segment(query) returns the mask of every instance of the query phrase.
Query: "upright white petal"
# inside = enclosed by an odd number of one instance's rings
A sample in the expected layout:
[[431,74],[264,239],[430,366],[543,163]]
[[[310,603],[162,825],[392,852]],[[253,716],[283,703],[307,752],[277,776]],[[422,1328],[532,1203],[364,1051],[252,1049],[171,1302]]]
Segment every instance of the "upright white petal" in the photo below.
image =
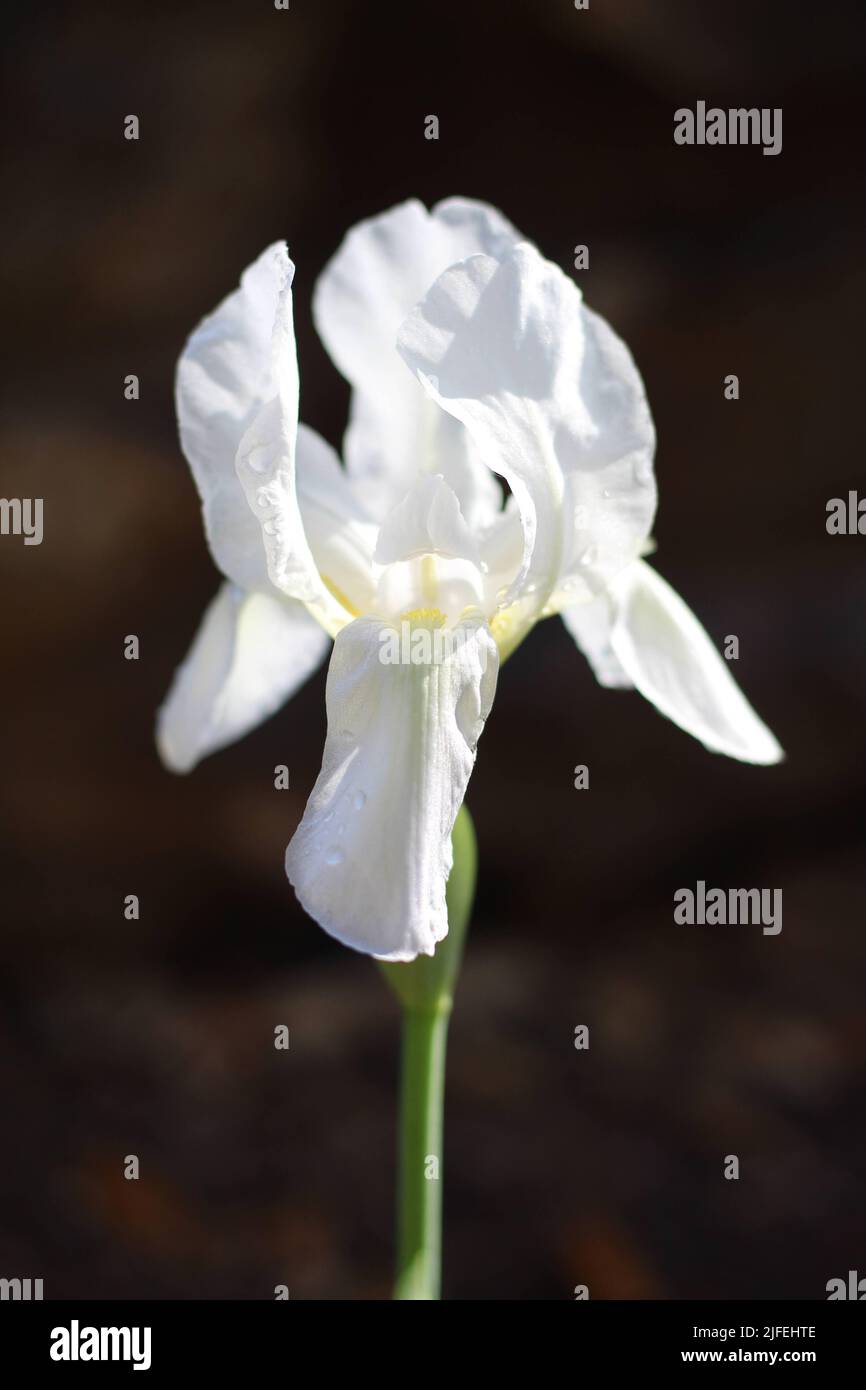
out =
[[747,702],[732,676],[729,667],[689,608],[655,570],[639,560],[618,576],[611,587],[610,651],[632,684],[664,714],[680,727],[701,741],[707,748],[750,763],[772,764],[784,757],[777,740]]
[[601,593],[610,577],[645,552],[657,505],[657,491],[654,473],[655,432],[643,381],[628,348],[605,321],[580,301],[580,332],[583,342],[580,364],[579,395],[590,427],[577,428],[567,453],[564,521],[565,547],[559,585],[562,595],[576,595],[586,591]]
[[328,731],[321,770],[300,825],[286,852],[286,870],[303,907],[325,930],[345,944],[385,960],[410,960],[420,953],[431,954],[448,930],[445,887],[451,867],[450,834],[474,764],[477,742],[494,696],[497,666],[496,646],[484,624],[463,623],[459,642],[439,661],[428,664],[385,664],[383,640],[395,631],[377,620],[362,617],[342,630],[336,639],[327,682]]
[[[518,245],[500,260],[478,255],[446,271],[405,322],[398,336],[398,349],[434,399],[465,424],[489,466],[506,476],[519,506],[524,534],[524,561],[503,603],[524,602],[524,627],[539,616],[566,576],[583,598],[603,591],[609,579],[633,559],[650,527],[656,504],[651,465],[653,429],[642,386],[625,347],[602,321],[586,312],[575,284],[528,245]],[[576,546],[576,525],[583,528]]]
[[509,494],[505,506],[495,519],[492,525],[485,529],[480,542],[480,554],[484,575],[485,597],[485,612],[493,613],[501,603],[501,597],[509,592],[514,581],[522,566],[524,553],[524,537],[520,511],[515,497]]
[[[342,599],[329,589],[318,569],[307,534],[299,492],[299,453],[314,450],[319,459],[329,447],[307,428],[300,437],[297,414],[297,377],[277,372],[277,394],[262,407],[243,436],[238,449],[236,468],[250,511],[259,524],[270,581],[281,594],[304,603],[332,636],[350,616]],[[282,325],[283,333],[291,328],[291,319]]]
[[[241,277],[240,287],[227,297],[212,314],[203,319],[188,340],[179,361],[176,376],[176,404],[181,441],[202,500],[205,529],[215,561],[223,573],[244,589],[270,589],[260,529],[249,509],[235,471],[235,459],[241,439],[264,404],[276,394],[275,371],[290,379],[297,396],[297,370],[291,333],[284,332],[286,318],[291,326],[291,285],[294,269],[283,242],[269,246]],[[281,363],[274,362],[274,347],[285,355]],[[282,327],[275,345],[275,329]]]
[[245,594],[231,583],[224,583],[207,609],[186,659],[177,671],[157,721],[157,746],[164,764],[174,772],[188,773],[203,757],[235,741],[273,714],[320,665],[330,644],[327,635],[300,604],[259,593]]
[[395,354],[395,338],[403,319],[446,267],[476,252],[498,254],[519,237],[500,212],[482,203],[451,198],[429,213],[419,201],[411,200],[354,227],[320,277],[314,295],[314,317],[318,331],[335,364],[354,388],[344,454],[349,472],[360,481],[366,499],[380,519],[408,489],[418,472],[442,473],[455,492],[470,528],[488,522],[501,505],[501,491],[495,479],[480,463],[462,428],[429,401]]
[[374,598],[373,558],[380,526],[367,515],[335,451],[317,433],[303,424],[298,424],[297,495],[304,532],[321,578],[330,593],[338,598],[350,617],[369,610]]
[[387,564],[427,554],[464,558],[479,564],[478,548],[461,512],[457,497],[441,475],[426,475],[419,478],[403,499],[388,513],[380,529],[374,558],[378,564]]

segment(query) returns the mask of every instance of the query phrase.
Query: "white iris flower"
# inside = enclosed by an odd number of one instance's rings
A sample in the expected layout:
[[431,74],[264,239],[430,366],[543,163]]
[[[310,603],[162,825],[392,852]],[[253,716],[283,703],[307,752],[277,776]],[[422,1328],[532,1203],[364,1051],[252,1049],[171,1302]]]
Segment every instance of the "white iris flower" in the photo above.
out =
[[[583,302],[578,287],[487,205],[453,198],[428,211],[414,200],[354,228],[320,278],[313,301],[317,331],[353,391],[343,466],[327,443],[297,420],[299,390],[291,296],[294,268],[283,243],[272,246],[245,272],[236,290],[192,334],[178,363],[177,402],[181,441],[202,499],[206,534],[224,579],[159,715],[158,745],[166,765],[181,773],[269,717],[319,667],[333,638],[327,684],[328,731],[321,772],[286,856],[287,873],[303,906],[333,937],[383,960],[406,961],[431,952],[447,932],[445,886],[451,865],[451,829],[467,788],[478,740],[492,703],[499,665],[541,618],[559,613],[604,685],[633,685],[664,714],[711,749],[753,763],[775,763],[782,750],[744,698],[710,639],[684,603],[643,559],[656,507],[653,425],[640,376],[624,343]],[[418,631],[443,637],[428,659],[400,659]]]

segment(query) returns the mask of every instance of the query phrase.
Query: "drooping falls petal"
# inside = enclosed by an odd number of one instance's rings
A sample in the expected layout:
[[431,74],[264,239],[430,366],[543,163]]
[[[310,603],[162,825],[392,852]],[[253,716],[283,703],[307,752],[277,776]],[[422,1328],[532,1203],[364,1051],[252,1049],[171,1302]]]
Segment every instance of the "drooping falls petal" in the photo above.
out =
[[614,617],[614,605],[612,597],[606,594],[598,598],[562,610],[561,617],[579,648],[587,659],[599,683],[606,688],[631,688],[634,684],[624,669],[611,644],[611,634]]
[[326,633],[301,604],[259,593],[246,594],[229,582],[223,584],[207,609],[186,659],[178,669],[157,719],[157,747],[165,766],[178,773],[188,773],[202,758],[240,738],[274,713],[320,665],[330,644]]
[[284,242],[268,247],[244,273],[239,287],[199,324],[185,345],[176,373],[176,404],[181,441],[202,501],[205,529],[215,561],[223,573],[244,589],[270,588],[266,560],[258,526],[246,502],[234,465],[240,441],[264,404],[277,394],[277,375],[282,379],[282,397],[293,400],[297,419],[297,368],[291,324],[291,286],[294,270]]
[[[784,756],[780,745],[743,696],[726,663],[690,609],[655,570],[639,560],[620,574],[611,586],[609,648],[625,675],[661,712],[711,750],[755,764],[774,764]],[[601,628],[595,636],[603,649]]]
[[[343,943],[384,960],[409,960],[432,951],[447,931],[445,887],[451,865],[450,834],[474,764],[477,743],[493,699],[498,663],[495,643],[483,621],[464,622],[453,629],[413,629],[427,638],[408,648],[403,631],[376,619],[360,618],[343,629],[336,638],[327,683],[328,730],[321,771],[286,857],[286,870],[303,907],[328,932]],[[434,659],[412,661],[412,651]],[[436,632],[445,633],[436,647]]]
[[454,198],[439,204],[430,213],[418,200],[410,200],[353,228],[321,275],[313,297],[316,327],[334,363],[353,387],[350,421],[344,444],[346,467],[379,519],[403,496],[420,472],[442,473],[456,494],[471,528],[487,523],[501,506],[501,488],[478,458],[471,440],[455,420],[436,409],[398,358],[394,344],[402,321],[446,267],[480,251],[497,255],[520,238],[501,213],[483,203]]
[[626,349],[607,326],[584,308],[579,290],[560,270],[524,243],[499,259],[477,255],[447,270],[403,324],[397,348],[436,402],[464,423],[488,465],[507,478],[520,510],[524,539],[523,562],[502,603],[522,607],[518,629],[504,644],[507,648],[527,630],[565,579],[585,598],[603,590],[609,578],[635,557],[651,523],[656,502],[652,470],[653,428],[640,380]]

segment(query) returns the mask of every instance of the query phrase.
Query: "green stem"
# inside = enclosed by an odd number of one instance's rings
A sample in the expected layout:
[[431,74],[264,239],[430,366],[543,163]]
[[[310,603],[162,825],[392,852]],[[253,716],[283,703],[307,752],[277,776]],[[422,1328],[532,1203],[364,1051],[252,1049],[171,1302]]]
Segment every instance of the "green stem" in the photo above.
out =
[[469,810],[462,806],[452,830],[453,865],[446,889],[449,930],[432,957],[420,957],[409,963],[381,964],[380,969],[400,1002],[403,1011],[399,1136],[397,1271],[394,1295],[397,1300],[435,1300],[440,1297],[441,1259],[443,1131],[446,1043],[454,990],[461,965],[465,935],[474,897],[478,848]]
[[397,1274],[394,1295],[397,1300],[435,1300],[440,1297],[441,1265],[443,1116],[446,1048],[451,1002],[435,1010],[404,1009],[402,1027],[401,1128],[399,1148]]

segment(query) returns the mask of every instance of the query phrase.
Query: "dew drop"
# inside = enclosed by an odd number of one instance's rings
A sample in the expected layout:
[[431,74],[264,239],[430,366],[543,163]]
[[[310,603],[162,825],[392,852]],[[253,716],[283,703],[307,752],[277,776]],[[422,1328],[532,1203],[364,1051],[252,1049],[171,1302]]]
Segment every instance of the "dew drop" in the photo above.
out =
[[604,489],[602,494],[605,499],[610,499],[611,495],[611,491],[608,489]]
[[270,505],[270,499],[268,491],[265,487],[262,487],[257,490],[256,501],[257,499],[257,505],[261,508],[265,508]]
[[273,536],[277,534],[279,529],[277,521],[273,519],[264,522],[263,529],[266,534]]
[[328,849],[325,854],[325,863],[331,866],[337,866],[344,862],[344,856],[342,849],[335,845]]
[[255,472],[262,473],[268,469],[268,451],[263,445],[253,446],[246,458],[247,465]]
[[597,562],[598,556],[598,550],[597,546],[591,545],[583,552],[580,558],[580,564],[583,566],[589,566]]
[[358,790],[355,794],[353,800],[353,805],[356,810],[361,810],[367,802],[367,794],[362,790]]
[[652,480],[653,472],[651,462],[645,458],[639,458],[634,462],[633,469],[633,475],[636,483],[642,486],[648,486]]

